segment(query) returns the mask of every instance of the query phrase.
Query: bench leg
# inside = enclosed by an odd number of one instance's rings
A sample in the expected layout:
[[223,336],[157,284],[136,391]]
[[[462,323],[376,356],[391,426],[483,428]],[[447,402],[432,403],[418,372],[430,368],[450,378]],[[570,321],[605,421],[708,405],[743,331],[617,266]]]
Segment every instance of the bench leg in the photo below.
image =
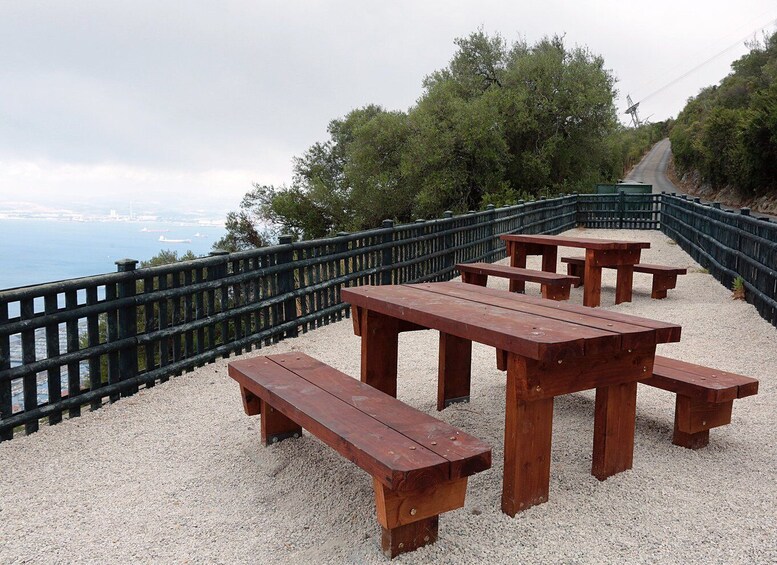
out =
[[452,404],[470,401],[471,364],[472,341],[441,332],[440,331],[439,351],[437,410],[442,410]]
[[559,301],[568,300],[570,296],[570,284],[556,285],[541,284],[542,292],[542,298]]
[[575,276],[580,278],[580,282],[572,285],[576,288],[584,285],[584,266],[570,263],[567,263],[567,274],[571,276]]
[[666,298],[668,289],[672,289],[676,287],[677,275],[675,274],[654,274],[652,288],[651,297],[655,299],[661,299]]
[[678,394],[676,399],[675,422],[673,440],[673,444],[690,449],[697,449],[705,447],[709,442],[709,429],[730,424],[733,405],[733,400],[720,403],[711,403],[684,396]]
[[432,485],[423,489],[407,491],[396,491],[390,489],[373,477],[373,484],[376,503],[377,517],[382,529],[381,544],[384,554],[391,558],[435,542],[438,536],[439,514],[462,507],[465,500],[467,477]]
[[241,394],[245,413],[250,416],[260,414],[261,410],[261,400],[247,389],[241,385]]
[[617,267],[616,291],[615,304],[632,301],[633,285],[633,265],[621,265]]
[[636,407],[637,381],[597,388],[596,392],[592,473],[598,480],[603,480],[615,474],[632,468]]
[[477,285],[482,287],[486,287],[487,283],[488,275],[479,274],[468,272],[462,272],[462,282]]
[[287,417],[264,401],[260,400],[261,420],[261,436],[262,442],[266,445],[274,444],[288,438],[295,437],[301,437],[302,433],[302,428],[298,424]]

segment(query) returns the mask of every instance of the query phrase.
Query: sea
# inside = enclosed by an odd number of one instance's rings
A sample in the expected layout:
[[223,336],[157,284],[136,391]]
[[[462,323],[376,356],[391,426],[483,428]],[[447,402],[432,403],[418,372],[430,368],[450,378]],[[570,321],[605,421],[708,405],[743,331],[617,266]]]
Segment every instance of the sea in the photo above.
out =
[[[141,261],[150,259],[164,249],[174,251],[180,256],[190,250],[197,256],[206,256],[212,249],[213,244],[225,234],[223,225],[166,221],[143,222],[128,220],[83,221],[50,219],[11,219],[1,218],[0,223],[0,291],[19,287],[80,277],[116,272],[116,260],[128,258]],[[23,404],[23,389],[21,379],[12,381],[12,412],[21,411]],[[41,372],[37,379],[37,403],[41,404],[48,401],[47,375]],[[11,367],[21,364],[21,346],[19,336],[15,334],[10,341]],[[36,331],[36,358],[43,358],[46,354],[45,331]],[[9,304],[8,316],[12,318],[19,315],[18,302]],[[62,394],[67,394],[67,369],[62,368]],[[81,364],[82,385],[86,377],[86,364]],[[61,350],[66,351],[65,334],[61,332]]]
[[[190,250],[197,256],[207,255],[215,242],[225,234],[224,225],[216,225],[167,221],[142,222],[127,220],[85,221],[46,219],[0,219],[0,290],[79,277],[116,272],[115,261],[126,258],[142,261],[150,259],[163,250],[172,250],[181,255]],[[161,237],[168,240],[184,240],[177,242],[159,241]]]

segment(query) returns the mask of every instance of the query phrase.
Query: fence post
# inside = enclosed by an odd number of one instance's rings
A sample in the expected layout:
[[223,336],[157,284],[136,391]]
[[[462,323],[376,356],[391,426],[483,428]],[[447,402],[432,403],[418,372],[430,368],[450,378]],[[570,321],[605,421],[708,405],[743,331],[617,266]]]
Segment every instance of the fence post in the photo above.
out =
[[382,228],[387,229],[392,229],[388,233],[384,234],[382,240],[382,244],[392,244],[382,250],[381,267],[382,268],[380,280],[380,285],[388,285],[392,284],[393,248],[393,230],[394,224],[393,220],[387,219],[382,222]]
[[[283,295],[292,293],[295,289],[294,272],[292,265],[294,258],[294,253],[291,245],[294,238],[290,235],[281,235],[279,238],[279,245],[287,247],[277,254],[277,264],[287,264],[290,268],[278,274],[278,292]],[[283,301],[284,317],[284,323],[292,322],[297,319],[297,305],[295,296],[289,296]],[[298,329],[296,325],[285,332],[285,337],[297,337],[298,333]]]
[[[135,338],[137,334],[137,312],[135,303],[121,307],[118,312],[118,339],[123,340],[129,338]],[[119,350],[119,366],[120,380],[125,380],[137,376],[138,370],[138,355],[137,340],[134,345]],[[136,278],[131,276],[118,284],[118,299],[133,298],[136,294]],[[115,262],[118,272],[126,272],[135,271],[138,261],[131,259],[122,259]],[[138,392],[137,385],[121,391],[122,398]]]
[[619,229],[623,229],[623,225],[625,212],[625,191],[618,191],[618,201],[619,223]]
[[486,262],[492,262],[494,253],[494,234],[495,212],[495,208],[494,204],[489,204],[486,206],[487,212],[487,226],[486,233],[488,237],[487,246],[486,245],[487,258]]
[[[216,289],[208,291],[207,307],[209,315],[216,314],[217,302],[219,305],[219,312],[224,312],[229,309],[228,294],[228,289],[223,286],[219,288],[218,302],[216,299]],[[209,283],[224,278],[227,273],[227,260],[208,266],[206,275]],[[226,345],[229,340],[229,322],[226,318],[220,322],[221,345]],[[217,343],[216,326],[209,324],[208,329],[209,342],[211,347],[215,348]],[[217,257],[223,257],[229,255],[228,251],[218,249],[210,252],[208,256]],[[226,351],[222,354],[222,358],[229,358],[230,353]]]
[[[335,275],[337,278],[351,273],[349,258],[338,259],[335,265]],[[341,231],[335,235],[340,239],[335,247],[335,253],[339,255],[348,252],[348,241],[342,241],[342,238],[349,235],[349,232]],[[350,281],[346,281],[336,288],[336,299],[338,303],[341,303],[340,292],[343,287],[347,287]],[[351,308],[346,306],[344,312],[337,312],[337,320],[342,319],[344,314],[346,318],[350,316]]]
[[[0,385],[0,420],[4,420],[11,417],[13,413],[11,380],[4,380]],[[0,336],[0,372],[11,368],[10,357],[10,340],[8,335]],[[8,308],[7,303],[3,302],[0,305],[0,325],[4,324],[8,322]],[[13,427],[4,428],[0,435],[0,442],[13,439]]]
[[[443,276],[444,280],[450,280],[453,276],[452,270],[455,264],[455,254],[453,238],[454,237],[452,233],[450,233],[452,228],[452,222],[445,222],[444,235],[444,244],[446,251],[444,258],[444,265],[445,273]],[[449,219],[453,217],[453,212],[449,210],[443,212],[443,219]]]

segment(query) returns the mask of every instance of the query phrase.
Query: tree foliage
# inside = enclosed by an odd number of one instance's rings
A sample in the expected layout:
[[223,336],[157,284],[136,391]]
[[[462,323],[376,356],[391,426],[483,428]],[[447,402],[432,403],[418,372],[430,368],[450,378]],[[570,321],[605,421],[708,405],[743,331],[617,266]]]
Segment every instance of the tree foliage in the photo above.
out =
[[596,182],[615,179],[624,172],[619,148],[612,145],[611,136],[619,131],[614,108],[614,79],[602,58],[581,47],[568,48],[561,37],[546,38],[531,46],[521,41],[510,45],[499,35],[490,36],[480,30],[456,41],[457,51],[448,65],[424,78],[422,96],[407,112],[387,110],[374,104],[359,108],[329,123],[327,141],[316,143],[294,162],[294,176],[289,186],[255,185],[242,201],[240,211],[229,215],[227,237],[236,249],[253,245],[249,224],[263,222],[305,238],[321,237],[340,231],[352,231],[375,227],[386,217],[405,222],[420,217],[438,217],[444,210],[465,211],[490,203],[501,205],[538,195],[574,191],[589,191]]
[[158,266],[196,259],[198,257],[190,250],[188,250],[180,256],[179,256],[177,251],[168,249],[166,250],[161,250],[158,254],[147,260],[140,261],[140,268]]
[[714,186],[733,186],[746,194],[757,195],[777,189],[777,33],[750,44],[750,52],[732,64],[732,72],[717,85],[705,88],[694,98],[690,99],[678,117],[670,135],[676,165],[681,171],[698,170],[704,181]]

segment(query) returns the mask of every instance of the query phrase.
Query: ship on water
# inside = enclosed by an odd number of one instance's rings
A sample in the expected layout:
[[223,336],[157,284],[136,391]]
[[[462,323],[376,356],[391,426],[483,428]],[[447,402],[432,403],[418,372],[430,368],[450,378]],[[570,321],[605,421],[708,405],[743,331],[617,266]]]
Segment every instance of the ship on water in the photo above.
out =
[[170,243],[192,243],[192,239],[171,239],[167,238],[163,235],[161,236],[160,236],[158,240],[159,242]]

